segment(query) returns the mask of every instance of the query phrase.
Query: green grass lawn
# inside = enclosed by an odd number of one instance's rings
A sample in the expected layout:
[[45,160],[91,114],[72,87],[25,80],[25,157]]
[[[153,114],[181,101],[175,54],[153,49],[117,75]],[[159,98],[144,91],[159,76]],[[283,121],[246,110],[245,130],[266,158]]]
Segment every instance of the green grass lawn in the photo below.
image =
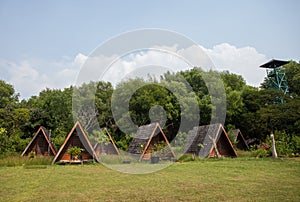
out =
[[109,169],[101,165],[78,165],[30,166],[0,167],[0,201],[300,201],[300,158],[275,160],[269,159],[241,158],[236,159],[209,159],[192,162],[180,163],[176,163],[158,172],[147,174],[126,174],[117,172]]

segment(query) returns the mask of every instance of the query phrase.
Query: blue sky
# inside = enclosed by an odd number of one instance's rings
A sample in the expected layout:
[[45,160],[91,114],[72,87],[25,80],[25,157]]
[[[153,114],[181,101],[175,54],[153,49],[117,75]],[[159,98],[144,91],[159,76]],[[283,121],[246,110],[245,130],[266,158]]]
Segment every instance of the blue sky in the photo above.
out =
[[[149,28],[160,28],[175,31],[188,37],[206,49],[217,62],[218,66],[223,66],[236,73],[240,73],[248,83],[247,71],[239,71],[237,65],[241,65],[245,58],[231,64],[225,60],[231,50],[239,56],[241,51],[248,61],[256,59],[257,63],[273,58],[300,60],[300,28],[299,24],[300,18],[300,1],[294,0],[281,1],[277,0],[227,1],[120,1],[26,1],[0,0],[0,78],[14,85],[17,91],[24,97],[36,94],[45,87],[61,88],[66,87],[71,83],[72,77],[65,78],[69,82],[57,81],[52,84],[47,76],[57,77],[57,74],[73,65],[73,76],[78,69],[75,63],[86,56],[104,41],[114,36],[134,29]],[[33,84],[28,83],[28,89],[25,84],[31,80],[27,78],[35,74],[34,80],[41,79],[40,86],[37,82]],[[252,78],[249,83],[255,85],[260,83]],[[23,76],[16,76],[18,71],[26,71]],[[258,66],[247,66],[255,71]],[[227,60],[232,61],[233,57]],[[61,76],[59,79],[64,80]],[[24,81],[20,82],[23,77]]]

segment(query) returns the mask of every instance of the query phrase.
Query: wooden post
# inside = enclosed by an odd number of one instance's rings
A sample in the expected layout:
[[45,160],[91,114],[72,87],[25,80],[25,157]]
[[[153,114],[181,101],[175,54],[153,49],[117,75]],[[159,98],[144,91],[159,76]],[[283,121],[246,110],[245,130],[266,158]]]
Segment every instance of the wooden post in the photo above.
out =
[[277,154],[276,149],[274,135],[272,134],[270,135],[272,146],[272,156],[273,158],[277,158]]
[[218,158],[221,157],[221,156],[217,148],[217,145],[216,140],[217,136],[214,138],[212,138],[209,134],[209,138],[212,140],[213,146],[216,152],[216,154]]

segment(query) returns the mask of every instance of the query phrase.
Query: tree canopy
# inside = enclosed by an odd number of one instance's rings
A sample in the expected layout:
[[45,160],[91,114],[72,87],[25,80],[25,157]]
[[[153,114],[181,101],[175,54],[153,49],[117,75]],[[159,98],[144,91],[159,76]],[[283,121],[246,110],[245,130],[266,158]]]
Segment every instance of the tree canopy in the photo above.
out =
[[[61,145],[74,123],[73,116],[80,120],[88,133],[92,134],[96,126],[107,127],[119,147],[126,149],[133,134],[139,126],[153,122],[159,122],[163,126],[169,140],[173,139],[178,132],[187,132],[188,124],[184,129],[179,127],[184,118],[187,123],[202,125],[220,121],[216,111],[223,110],[226,115],[225,124],[226,129],[240,128],[246,138],[256,138],[261,141],[265,141],[266,137],[273,131],[283,131],[288,136],[300,136],[300,65],[292,60],[286,67],[286,74],[289,87],[289,94],[284,95],[279,91],[267,88],[268,79],[266,78],[259,88],[247,85],[242,76],[231,73],[227,71],[223,72],[211,71],[206,73],[197,67],[192,69],[175,73],[166,72],[159,80],[152,78],[147,80],[139,78],[131,79],[118,84],[114,88],[111,83],[101,81],[86,83],[78,87],[73,86],[63,89],[43,89],[38,96],[33,96],[27,100],[19,101],[19,96],[12,85],[0,80],[0,153],[11,152],[21,152],[32,137],[41,124],[51,131],[52,139],[57,147]],[[285,102],[281,104],[276,103],[276,96],[284,97]],[[217,90],[224,88],[224,95]],[[120,125],[127,130],[121,130]],[[222,83],[218,82],[221,78]]]

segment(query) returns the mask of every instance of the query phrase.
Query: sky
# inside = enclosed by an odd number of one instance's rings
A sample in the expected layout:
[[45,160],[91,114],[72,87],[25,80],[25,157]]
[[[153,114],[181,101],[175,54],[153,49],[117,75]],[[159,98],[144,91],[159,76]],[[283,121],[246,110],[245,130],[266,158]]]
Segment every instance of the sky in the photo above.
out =
[[[45,1],[29,0],[25,1],[7,0],[0,0],[0,79],[12,84],[22,98],[28,98],[33,95],[38,95],[41,90],[47,88],[64,88],[74,84],[82,66],[90,54],[101,44],[115,36],[138,29],[153,28],[168,30],[181,34],[199,44],[210,58],[218,70],[226,70],[241,75],[249,85],[258,86],[264,80],[265,72],[258,66],[273,58],[300,61],[300,28],[299,24],[300,18],[300,1],[294,0],[281,1],[277,0],[227,1],[194,1],[190,0],[184,1],[169,0],[161,1],[156,0],[148,1],[66,1]],[[142,57],[147,58],[152,56],[147,54]],[[184,51],[176,48],[175,52]],[[130,66],[127,61],[126,65]]]

